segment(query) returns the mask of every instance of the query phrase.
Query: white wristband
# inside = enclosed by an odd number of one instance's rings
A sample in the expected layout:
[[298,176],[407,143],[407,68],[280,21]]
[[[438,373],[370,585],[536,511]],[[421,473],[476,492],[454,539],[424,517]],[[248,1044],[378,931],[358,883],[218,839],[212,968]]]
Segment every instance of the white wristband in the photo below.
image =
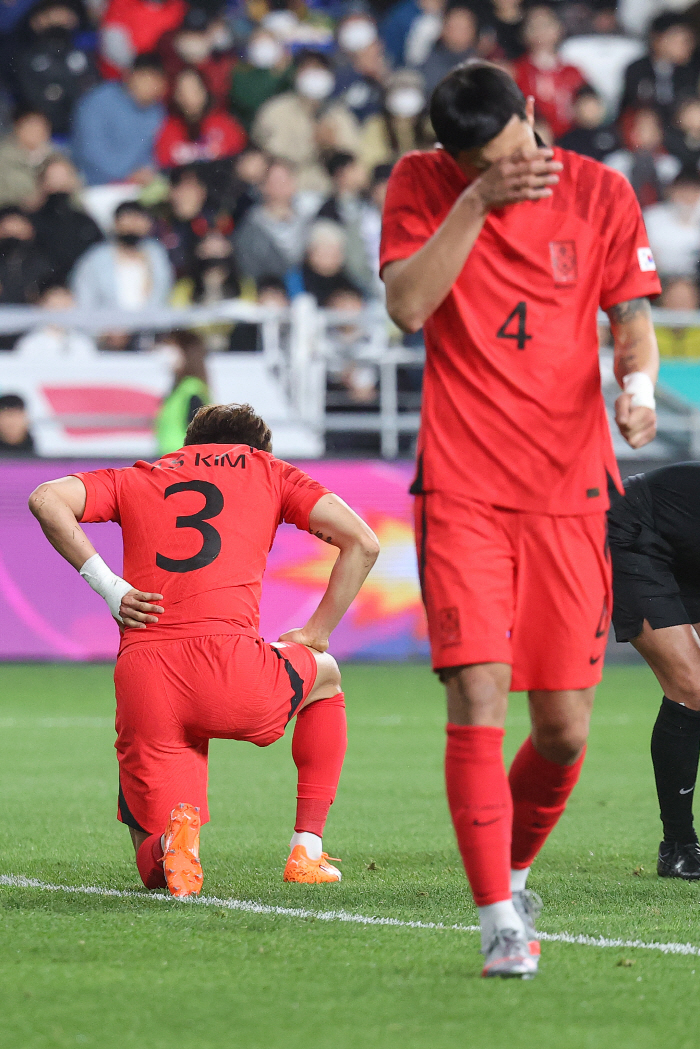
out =
[[622,381],[624,392],[632,395],[632,399],[631,403],[632,407],[646,407],[654,410],[656,406],[654,391],[654,385],[649,375],[643,372],[636,371],[628,374],[624,376]]
[[113,617],[122,623],[119,611],[122,599],[127,592],[134,588],[122,578],[112,572],[99,554],[95,554],[84,563],[80,570],[80,574],[95,592],[99,594],[106,602]]

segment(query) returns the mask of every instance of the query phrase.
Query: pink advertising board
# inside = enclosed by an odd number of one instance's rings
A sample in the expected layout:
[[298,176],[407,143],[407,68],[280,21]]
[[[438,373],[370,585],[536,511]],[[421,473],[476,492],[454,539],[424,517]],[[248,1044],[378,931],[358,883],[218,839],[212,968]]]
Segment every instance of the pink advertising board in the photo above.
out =
[[[8,462],[0,465],[0,660],[113,660],[118,646],[118,631],[104,603],[50,547],[27,508],[27,496],[42,480],[110,464],[69,461]],[[332,652],[340,659],[409,659],[427,656],[427,634],[420,597],[412,527],[412,499],[408,494],[413,465],[365,461],[319,461],[297,464],[343,498],[367,520],[381,539],[382,553],[361,594],[332,638]],[[285,630],[304,623],[320,598],[335,552],[315,538],[283,524],[268,561],[261,607],[261,636],[274,641]],[[86,531],[113,570],[121,572],[121,534],[117,524],[86,525]]]

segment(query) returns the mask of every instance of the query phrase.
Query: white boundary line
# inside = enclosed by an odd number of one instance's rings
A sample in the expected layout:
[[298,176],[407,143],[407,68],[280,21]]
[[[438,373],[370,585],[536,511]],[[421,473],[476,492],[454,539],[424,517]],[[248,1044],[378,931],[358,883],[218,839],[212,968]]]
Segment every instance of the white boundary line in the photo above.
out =
[[[279,916],[299,919],[308,918],[330,922],[342,922],[362,925],[395,927],[432,930],[443,930],[474,933],[479,931],[479,926],[458,924],[448,925],[438,922],[405,921],[397,918],[361,915],[342,910],[318,911],[261,904],[253,901],[205,896],[196,897],[186,901],[176,901],[169,896],[137,891],[111,889],[95,886],[70,886],[45,883],[20,875],[0,875],[0,887],[22,888],[81,895],[153,901],[168,903],[185,902],[202,906],[211,906],[255,914]],[[539,933],[540,940],[603,948],[655,950],[667,954],[700,956],[700,947],[687,943],[671,943],[649,942],[563,933],[543,933]]]

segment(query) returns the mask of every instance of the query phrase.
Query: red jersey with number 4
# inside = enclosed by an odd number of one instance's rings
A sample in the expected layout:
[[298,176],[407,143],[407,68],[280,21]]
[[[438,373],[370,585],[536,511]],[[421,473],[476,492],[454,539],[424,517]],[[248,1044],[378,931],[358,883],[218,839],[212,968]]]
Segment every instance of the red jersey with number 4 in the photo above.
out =
[[[607,473],[620,485],[601,389],[598,355],[597,311],[634,298],[657,295],[661,290],[638,203],[628,182],[620,174],[588,158],[556,148],[554,158],[565,165],[551,198],[492,210],[451,292],[424,325],[426,359],[416,490],[451,490],[485,503],[523,511],[560,515],[586,514],[607,509]],[[381,265],[412,256],[436,231],[468,183],[454,159],[444,150],[404,155],[391,174],[384,208]]]
[[87,498],[82,522],[116,521],[121,525],[124,545],[123,577],[138,590],[162,594],[165,613],[145,630],[124,629],[121,649],[134,643],[213,634],[243,634],[258,637],[260,595],[266,562],[278,525],[284,521],[308,531],[311,509],[328,490],[298,469],[268,453],[240,445],[192,445],[152,463],[141,461],[126,469],[107,469],[75,474],[85,483]]

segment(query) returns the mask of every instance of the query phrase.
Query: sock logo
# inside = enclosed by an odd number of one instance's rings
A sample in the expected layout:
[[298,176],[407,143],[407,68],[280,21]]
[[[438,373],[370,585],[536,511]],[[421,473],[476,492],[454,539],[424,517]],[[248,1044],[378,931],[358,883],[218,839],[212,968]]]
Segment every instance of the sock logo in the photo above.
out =
[[685,795],[690,793],[694,790],[694,786],[690,787],[692,788],[684,789],[680,789],[679,792],[681,795]]
[[483,820],[473,819],[473,826],[483,827],[491,825],[499,821],[501,818],[500,816],[490,820]]

